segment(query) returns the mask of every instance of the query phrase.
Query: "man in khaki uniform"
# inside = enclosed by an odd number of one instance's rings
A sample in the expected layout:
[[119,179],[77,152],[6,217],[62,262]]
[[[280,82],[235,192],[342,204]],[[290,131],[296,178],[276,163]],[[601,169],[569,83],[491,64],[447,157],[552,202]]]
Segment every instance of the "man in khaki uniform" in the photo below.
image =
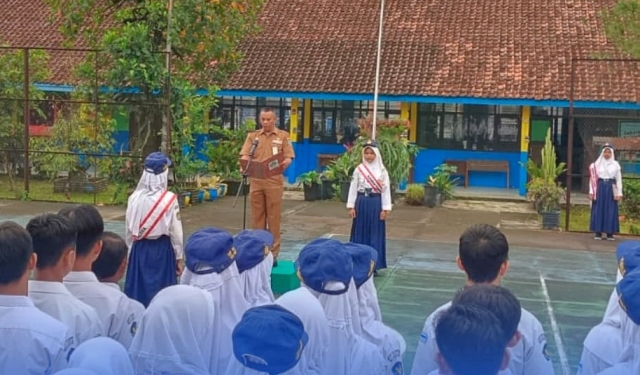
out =
[[[253,229],[268,229],[274,237],[274,245],[272,249],[274,260],[276,266],[281,243],[280,229],[281,209],[284,187],[284,180],[282,175],[277,175],[269,178],[251,178],[250,185],[250,197]],[[288,132],[277,129],[275,125],[277,117],[273,108],[263,108],[260,112],[259,120],[262,128],[248,134],[240,153],[241,160],[249,160],[252,144],[257,138],[258,142],[252,161],[261,162],[279,153],[284,155],[283,172],[290,165],[295,155],[290,141]]]

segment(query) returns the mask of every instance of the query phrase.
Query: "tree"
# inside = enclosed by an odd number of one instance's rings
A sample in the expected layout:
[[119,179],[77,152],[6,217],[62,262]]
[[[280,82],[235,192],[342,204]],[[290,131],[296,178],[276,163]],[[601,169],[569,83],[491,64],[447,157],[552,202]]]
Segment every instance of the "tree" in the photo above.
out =
[[[24,111],[24,81],[25,77],[24,64],[24,50],[18,49],[4,49],[0,54],[0,97],[6,98],[0,108],[0,157],[0,161],[9,179],[11,192],[16,190],[16,177],[20,168],[24,168],[24,154],[20,150],[24,149],[25,136]],[[44,93],[34,87],[31,83],[36,82],[44,82],[49,77],[48,62],[49,57],[47,53],[41,50],[31,50],[29,54],[29,75],[30,81],[29,98],[34,101],[30,103],[30,110],[38,111],[38,100],[44,99]],[[9,47],[9,45],[0,42],[2,47]]]
[[[193,96],[199,87],[215,91],[228,75],[238,67],[242,57],[237,48],[243,38],[256,30],[256,18],[264,0],[174,0],[169,18],[168,0],[46,0],[52,7],[54,17],[62,20],[61,31],[70,45],[88,43],[91,47],[104,50],[98,57],[99,72],[95,72],[95,55],[89,56],[87,60],[78,70],[78,76],[87,83],[98,74],[97,80],[114,89],[110,95],[113,99],[131,104],[130,150],[135,154],[143,154],[158,149],[158,137],[167,121],[166,110],[160,110],[166,103],[166,96],[162,94],[168,83],[166,60],[164,53],[170,43],[172,57],[170,67],[172,86],[177,86],[182,93],[186,85],[190,85]],[[184,96],[172,97],[172,114],[178,106],[184,105]],[[124,93],[122,88],[136,88],[136,94]]]
[[606,10],[601,14],[604,22],[606,35],[610,38],[617,47],[634,58],[640,58],[640,0],[619,0],[616,5],[611,8]]

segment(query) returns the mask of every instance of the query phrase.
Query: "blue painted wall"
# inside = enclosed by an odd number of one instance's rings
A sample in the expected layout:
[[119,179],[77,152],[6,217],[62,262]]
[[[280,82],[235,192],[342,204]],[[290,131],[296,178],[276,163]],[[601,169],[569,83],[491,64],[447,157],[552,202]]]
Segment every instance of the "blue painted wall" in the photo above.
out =
[[311,143],[307,138],[303,142],[293,143],[294,152],[296,156],[292,164],[286,172],[285,177],[289,183],[295,183],[297,176],[309,171],[317,169],[318,163],[318,154],[343,154],[346,150],[344,146],[340,144],[325,144]]
[[[428,176],[433,173],[434,168],[443,163],[445,159],[460,160],[478,159],[479,160],[504,160],[509,161],[510,171],[510,175],[509,188],[520,189],[520,152],[491,152],[460,150],[450,150],[428,149],[420,151],[415,160],[414,179],[415,183],[421,183],[425,182]],[[502,172],[482,172],[471,171],[469,174],[469,187],[479,187],[506,188],[506,173]],[[463,184],[462,178],[459,184]]]

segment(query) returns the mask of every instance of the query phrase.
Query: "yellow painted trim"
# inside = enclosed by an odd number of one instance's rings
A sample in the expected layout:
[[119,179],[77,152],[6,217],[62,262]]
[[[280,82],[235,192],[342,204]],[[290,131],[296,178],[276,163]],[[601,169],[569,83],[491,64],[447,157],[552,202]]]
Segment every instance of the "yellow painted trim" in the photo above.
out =
[[291,99],[290,126],[290,140],[293,142],[298,142],[298,127],[299,123],[298,118],[299,99]]
[[418,107],[417,103],[411,103],[410,106],[410,111],[409,116],[410,122],[409,141],[412,142],[416,142],[417,138],[417,121]]
[[530,105],[522,107],[521,131],[520,152],[528,152],[529,148],[530,132],[531,108]]
[[401,113],[400,115],[402,120],[408,120],[409,118],[410,107],[410,103],[401,102],[401,108],[400,106]]
[[304,102],[304,120],[303,137],[304,139],[308,139],[310,138],[311,128],[312,117],[310,116],[312,115],[311,100],[309,99],[305,99]]

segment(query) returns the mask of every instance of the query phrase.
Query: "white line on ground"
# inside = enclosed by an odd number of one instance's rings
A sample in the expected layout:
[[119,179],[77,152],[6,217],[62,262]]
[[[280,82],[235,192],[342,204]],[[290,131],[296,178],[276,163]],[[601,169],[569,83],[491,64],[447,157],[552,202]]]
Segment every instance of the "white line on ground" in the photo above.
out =
[[546,283],[545,279],[540,271],[539,273],[540,281],[547,308],[548,313],[551,325],[553,331],[554,339],[556,343],[562,369],[564,375],[570,375],[570,367],[568,361],[567,356],[562,340],[556,318],[551,302]]

